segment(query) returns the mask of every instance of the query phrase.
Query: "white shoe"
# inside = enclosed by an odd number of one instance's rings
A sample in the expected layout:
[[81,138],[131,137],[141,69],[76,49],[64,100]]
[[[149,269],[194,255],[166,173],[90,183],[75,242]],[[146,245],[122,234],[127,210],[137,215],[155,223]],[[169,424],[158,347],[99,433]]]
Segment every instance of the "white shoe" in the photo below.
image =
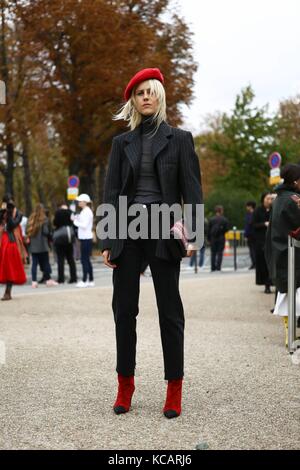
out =
[[32,288],[38,288],[38,283],[35,281],[33,281],[32,284]]
[[58,284],[57,282],[52,279],[50,279],[46,281],[46,286],[48,287],[57,286]]
[[88,282],[80,281],[75,285],[80,288],[84,288],[88,287]]
[[88,287],[95,287],[95,282],[94,281],[90,281],[86,284],[88,284]]

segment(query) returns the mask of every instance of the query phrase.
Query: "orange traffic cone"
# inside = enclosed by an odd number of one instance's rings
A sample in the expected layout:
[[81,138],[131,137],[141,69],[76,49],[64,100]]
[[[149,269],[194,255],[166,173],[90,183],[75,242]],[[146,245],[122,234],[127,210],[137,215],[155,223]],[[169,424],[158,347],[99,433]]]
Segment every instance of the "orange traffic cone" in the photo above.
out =
[[223,256],[225,257],[232,256],[232,251],[230,245],[229,240],[226,240],[225,245]]

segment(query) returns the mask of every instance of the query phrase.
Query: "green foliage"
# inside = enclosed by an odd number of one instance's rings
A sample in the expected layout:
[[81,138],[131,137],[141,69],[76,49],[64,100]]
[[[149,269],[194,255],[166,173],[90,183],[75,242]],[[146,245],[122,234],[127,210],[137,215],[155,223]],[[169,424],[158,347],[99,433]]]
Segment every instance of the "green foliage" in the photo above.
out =
[[255,96],[251,86],[247,86],[237,97],[232,114],[224,114],[221,120],[220,129],[224,139],[210,143],[213,151],[221,156],[225,160],[227,168],[226,175],[220,176],[216,178],[216,187],[219,188],[225,185],[230,188],[245,190],[251,193],[256,193],[263,190],[267,185],[269,173],[268,160],[269,155],[274,149],[274,138],[276,131],[276,121],[268,115],[268,108],[265,106],[260,108],[253,105],[253,101]]
[[226,187],[216,189],[212,192],[208,196],[205,201],[205,213],[206,217],[210,217],[214,215],[214,209],[216,205],[222,205],[224,208],[224,214],[229,220],[231,227],[236,226],[240,230],[244,230],[245,208],[245,203],[250,200],[258,201],[258,197],[257,193],[252,193],[246,190],[240,189],[233,190],[233,189],[230,190]]
[[280,103],[279,111],[276,120],[277,129],[276,136],[276,146],[283,158],[283,164],[289,162],[300,163],[300,95],[284,101]]

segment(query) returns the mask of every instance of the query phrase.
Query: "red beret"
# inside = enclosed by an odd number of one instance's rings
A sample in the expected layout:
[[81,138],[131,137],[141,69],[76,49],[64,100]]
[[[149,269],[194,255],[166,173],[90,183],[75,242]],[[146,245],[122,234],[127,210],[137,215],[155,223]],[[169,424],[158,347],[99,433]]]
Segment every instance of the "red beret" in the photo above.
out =
[[125,90],[124,97],[127,102],[130,98],[133,88],[140,83],[147,80],[152,79],[156,79],[160,81],[162,83],[164,83],[164,78],[161,72],[158,68],[147,68],[141,70],[134,75],[129,82]]

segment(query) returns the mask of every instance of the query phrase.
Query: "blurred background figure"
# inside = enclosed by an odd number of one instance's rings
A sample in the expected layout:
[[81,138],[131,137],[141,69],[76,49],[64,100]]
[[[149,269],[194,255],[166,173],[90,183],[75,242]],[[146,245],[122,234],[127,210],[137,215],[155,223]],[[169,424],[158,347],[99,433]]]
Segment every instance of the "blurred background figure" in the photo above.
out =
[[[46,283],[47,280],[44,274],[44,266],[46,266],[46,271],[50,273],[51,276],[52,270],[49,257],[49,252],[51,250],[53,243],[52,236],[53,230],[50,218],[50,212],[48,208],[44,207],[46,218],[47,216],[48,224],[48,237],[47,235],[48,245],[49,251],[45,252],[45,257],[43,262],[44,264],[42,265],[39,260],[39,265],[40,269],[43,274],[41,279],[38,282],[38,284],[42,284]],[[56,254],[54,250],[53,254],[55,258]]]
[[[74,258],[73,245],[75,236],[72,219],[71,221],[72,213],[66,203],[62,203],[57,210],[55,214],[53,224],[55,228],[54,237],[54,245],[57,257],[58,271],[58,276],[57,283],[64,283],[65,281],[64,269],[65,259],[66,259],[69,266],[70,276],[69,283],[77,283],[77,279],[76,266]],[[63,233],[63,229],[69,227],[70,231],[70,239]],[[55,236],[61,228],[61,238]]]
[[252,220],[255,250],[256,272],[256,285],[264,285],[266,289],[263,291],[267,294],[271,294],[271,281],[265,257],[265,245],[267,229],[269,224],[270,215],[270,211],[272,204],[273,198],[271,192],[264,192],[261,197],[261,204],[254,211]]
[[23,263],[25,262],[26,256],[26,251],[23,242],[22,234],[20,226],[22,215],[17,209],[11,196],[6,194],[3,199],[0,211],[0,283],[6,285],[5,292],[1,300],[6,301],[11,300],[12,287],[14,284],[21,285],[26,282],[26,276]]
[[253,218],[253,214],[256,207],[256,202],[254,201],[248,201],[246,204],[246,213],[245,220],[244,235],[248,245],[251,263],[249,270],[254,269],[255,269],[256,264],[255,259],[255,244],[254,239]]
[[83,275],[82,281],[78,282],[77,285],[79,287],[91,287],[95,286],[93,274],[93,269],[91,261],[92,248],[93,240],[93,234],[92,230],[93,226],[93,212],[89,206],[92,202],[88,194],[82,194],[77,197],[78,204],[81,209],[80,213],[72,216],[74,219],[74,225],[78,227],[78,239],[80,240],[81,252],[81,261],[82,265]]
[[[203,268],[205,263],[205,251],[207,243],[208,227],[208,220],[206,217],[204,220],[204,242],[202,247],[199,251],[199,262],[198,264],[199,268]],[[189,265],[190,268],[193,268],[196,263],[197,253],[196,255],[196,251],[190,258]]]
[[228,219],[224,215],[224,211],[223,206],[217,205],[215,208],[215,216],[209,219],[207,236],[210,243],[211,249],[211,271],[221,271],[221,269],[225,244],[225,234],[229,229],[229,223]]
[[50,235],[49,222],[42,204],[37,204],[33,213],[30,215],[27,226],[27,237],[29,238],[30,250],[32,257],[32,288],[38,288],[37,277],[37,266],[40,265],[47,286],[54,286],[58,283],[51,279],[51,270],[49,260],[49,242],[48,240]]

